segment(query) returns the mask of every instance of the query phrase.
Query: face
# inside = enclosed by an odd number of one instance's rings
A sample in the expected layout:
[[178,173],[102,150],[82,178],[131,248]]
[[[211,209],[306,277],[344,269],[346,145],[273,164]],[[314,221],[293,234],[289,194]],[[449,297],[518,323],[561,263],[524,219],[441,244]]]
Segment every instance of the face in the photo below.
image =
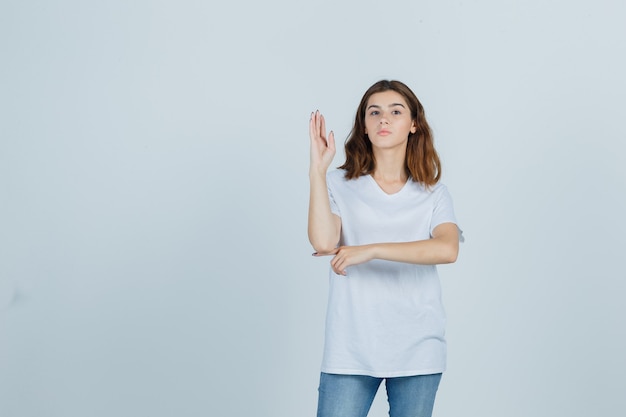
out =
[[416,129],[415,121],[411,117],[410,109],[406,101],[402,95],[392,90],[382,92],[373,94],[367,102],[364,120],[367,134],[374,147],[383,148],[405,147],[410,133],[415,133]]

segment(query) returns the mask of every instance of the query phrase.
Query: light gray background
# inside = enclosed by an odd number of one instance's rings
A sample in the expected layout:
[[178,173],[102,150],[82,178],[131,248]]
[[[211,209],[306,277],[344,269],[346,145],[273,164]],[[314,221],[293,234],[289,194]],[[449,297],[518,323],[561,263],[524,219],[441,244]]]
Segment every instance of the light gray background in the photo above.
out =
[[[342,142],[348,133],[358,101],[367,87],[381,78],[401,79],[413,88],[425,106],[444,165],[444,180],[454,196],[457,214],[467,239],[457,264],[440,267],[448,314],[449,368],[440,388],[435,416],[623,416],[626,333],[624,253],[626,198],[625,138],[626,6],[620,1],[336,1],[298,2],[283,0],[228,2],[184,1],[1,1],[0,10],[0,415],[4,417],[145,416],[314,416],[327,290],[327,259],[314,259],[305,234],[308,193],[308,117],[319,107]],[[376,401],[371,415],[386,415],[383,395]]]

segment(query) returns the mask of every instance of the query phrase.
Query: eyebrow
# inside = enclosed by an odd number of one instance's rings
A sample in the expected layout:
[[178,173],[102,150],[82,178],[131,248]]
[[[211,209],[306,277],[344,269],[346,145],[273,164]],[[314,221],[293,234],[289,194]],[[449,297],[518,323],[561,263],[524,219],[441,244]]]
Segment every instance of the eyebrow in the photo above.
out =
[[[399,103],[394,103],[388,106],[389,107],[400,106],[404,108],[406,107],[403,104]],[[374,104],[369,106],[368,105],[367,110],[369,110],[371,108],[381,108],[381,106]]]

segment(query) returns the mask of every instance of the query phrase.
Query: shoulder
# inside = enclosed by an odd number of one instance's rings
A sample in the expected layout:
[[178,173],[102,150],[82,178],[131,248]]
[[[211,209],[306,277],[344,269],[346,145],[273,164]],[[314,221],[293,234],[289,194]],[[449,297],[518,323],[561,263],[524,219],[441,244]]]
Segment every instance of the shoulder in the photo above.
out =
[[344,169],[340,169],[336,168],[338,169],[333,169],[328,171],[327,174],[327,179],[335,181],[338,180],[345,180],[345,175],[346,171]]
[[346,172],[344,169],[334,169],[327,172],[327,177],[326,175],[328,185],[331,186],[339,186],[346,183],[348,181],[345,176]]
[[327,185],[330,190],[339,193],[361,193],[369,188],[368,183],[369,181],[366,175],[361,176],[357,178],[351,179],[346,178],[346,171],[342,169],[335,169],[327,173]]
[[431,191],[433,194],[437,194],[448,193],[448,188],[444,183],[440,182],[436,183],[431,189]]
[[447,202],[452,200],[452,197],[446,185],[440,182],[438,183],[432,187],[432,194],[435,200],[436,201],[440,202],[445,201]]

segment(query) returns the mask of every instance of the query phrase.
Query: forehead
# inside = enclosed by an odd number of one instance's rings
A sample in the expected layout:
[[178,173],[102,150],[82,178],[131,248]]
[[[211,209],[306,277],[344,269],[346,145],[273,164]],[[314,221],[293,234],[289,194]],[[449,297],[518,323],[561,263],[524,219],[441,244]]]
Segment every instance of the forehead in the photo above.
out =
[[401,104],[408,108],[408,104],[404,98],[401,94],[395,91],[391,90],[386,91],[377,93],[371,95],[368,100],[367,106],[373,105],[377,105],[383,107],[387,107],[394,104]]

